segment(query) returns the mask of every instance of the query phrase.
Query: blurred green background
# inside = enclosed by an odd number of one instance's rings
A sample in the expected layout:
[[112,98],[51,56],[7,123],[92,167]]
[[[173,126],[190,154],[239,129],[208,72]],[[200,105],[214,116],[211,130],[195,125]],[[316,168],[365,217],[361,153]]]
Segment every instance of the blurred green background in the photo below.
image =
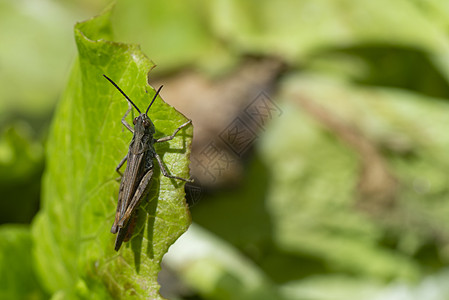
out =
[[[449,299],[449,259],[449,154],[449,5],[446,1],[290,0],[279,1],[231,0],[201,1],[131,1],[117,1],[111,20],[117,41],[137,43],[158,66],[150,75],[151,85],[165,84],[162,98],[193,120],[195,128],[191,170],[197,184],[186,188],[194,225],[168,252],[159,278],[162,296],[172,299]],[[0,8],[0,265],[12,267],[0,271],[0,298],[43,299],[50,297],[34,274],[31,264],[20,259],[31,252],[29,225],[38,209],[46,137],[54,108],[64,89],[76,52],[72,25],[97,14],[109,5],[109,1],[23,1],[1,0]]]

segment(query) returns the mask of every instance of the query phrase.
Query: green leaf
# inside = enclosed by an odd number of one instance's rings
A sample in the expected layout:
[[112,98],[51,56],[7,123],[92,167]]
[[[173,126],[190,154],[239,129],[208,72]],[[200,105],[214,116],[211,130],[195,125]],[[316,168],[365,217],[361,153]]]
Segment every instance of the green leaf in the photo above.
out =
[[[138,214],[138,220],[134,236],[128,244],[124,244],[117,254],[114,250],[115,235],[109,233],[115,214],[119,184],[115,167],[126,154],[132,134],[119,122],[128,107],[127,101],[101,74],[106,74],[115,81],[140,108],[145,109],[155,92],[147,84],[147,73],[154,65],[140,50],[138,46],[112,42],[109,18],[110,12],[75,26],[75,38],[79,55],[72,72],[68,85],[53,122],[47,149],[47,165],[43,182],[43,199],[42,208],[33,225],[33,235],[35,243],[34,254],[41,279],[48,291],[62,298],[121,298],[133,297],[159,299],[157,278],[162,257],[171,245],[190,225],[190,216],[184,197],[184,183],[161,176],[157,163],[148,202],[144,201]],[[174,140],[155,147],[168,170],[177,176],[188,177],[188,169],[192,127],[180,131]],[[156,138],[172,134],[174,130],[186,121],[185,117],[158,98],[151,108],[149,115],[156,127]]]
[[35,274],[33,270],[31,251],[32,240],[30,231],[28,226],[22,225],[8,225],[0,225],[0,299],[46,299],[47,297],[38,282]]

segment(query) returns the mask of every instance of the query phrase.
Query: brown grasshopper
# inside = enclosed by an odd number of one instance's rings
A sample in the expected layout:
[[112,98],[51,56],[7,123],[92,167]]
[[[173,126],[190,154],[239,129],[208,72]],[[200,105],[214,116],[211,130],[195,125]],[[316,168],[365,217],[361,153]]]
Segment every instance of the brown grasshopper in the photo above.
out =
[[[135,212],[141,202],[148,194],[153,173],[153,159],[156,158],[162,173],[165,177],[191,182],[191,180],[171,175],[167,171],[160,157],[156,152],[154,148],[154,143],[165,142],[173,139],[179,130],[191,123],[191,120],[181,125],[174,131],[172,135],[157,139],[153,138],[156,128],[147,114],[150,108],[157,97],[162,87],[159,88],[145,112],[141,113],[139,109],[130,99],[118,86],[115,82],[105,75],[103,75],[107,80],[113,84],[128,101],[129,108],[121,120],[122,124],[134,134],[130,144],[128,153],[117,166],[116,170],[121,176],[121,180],[115,219],[110,232],[117,235],[115,245],[115,251],[119,250],[123,241],[127,242],[130,238],[134,229],[135,221]],[[133,107],[138,111],[139,116],[133,119],[134,129],[124,120],[131,111]],[[120,169],[127,160],[126,171],[122,174]]]

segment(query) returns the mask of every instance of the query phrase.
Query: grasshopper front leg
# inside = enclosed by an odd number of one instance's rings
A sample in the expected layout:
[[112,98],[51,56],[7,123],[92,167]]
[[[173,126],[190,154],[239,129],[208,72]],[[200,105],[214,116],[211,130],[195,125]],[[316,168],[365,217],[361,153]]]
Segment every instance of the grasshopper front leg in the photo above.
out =
[[130,132],[134,133],[134,129],[126,122],[126,119],[127,115],[131,112],[133,107],[132,107],[131,103],[128,102],[128,109],[123,117],[122,116],[121,122]]
[[163,142],[167,141],[172,140],[179,131],[180,130],[189,124],[193,123],[192,122],[192,120],[189,120],[189,121],[183,124],[176,129],[172,135],[164,137],[157,139],[155,139],[155,143]]
[[[127,116],[131,111],[133,107],[132,106],[128,101],[128,106],[129,106],[128,110],[125,113],[121,120],[122,124],[131,132],[134,133],[134,131],[132,127],[126,122],[126,118]],[[117,166],[116,168],[116,172],[119,173],[120,177],[119,180],[123,175],[120,171],[120,169],[127,160],[128,156],[127,154],[120,162]]]

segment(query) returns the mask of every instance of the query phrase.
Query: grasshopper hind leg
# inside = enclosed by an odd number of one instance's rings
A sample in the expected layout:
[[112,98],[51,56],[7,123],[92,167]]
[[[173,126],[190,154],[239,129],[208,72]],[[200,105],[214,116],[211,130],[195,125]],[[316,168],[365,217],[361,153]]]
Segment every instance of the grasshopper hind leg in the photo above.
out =
[[187,182],[193,182],[193,180],[191,179],[187,179],[180,177],[172,175],[169,174],[163,163],[161,158],[160,157],[157,153],[154,153],[154,155],[160,167],[161,171],[163,175],[164,176],[168,178],[176,179],[181,180]]

